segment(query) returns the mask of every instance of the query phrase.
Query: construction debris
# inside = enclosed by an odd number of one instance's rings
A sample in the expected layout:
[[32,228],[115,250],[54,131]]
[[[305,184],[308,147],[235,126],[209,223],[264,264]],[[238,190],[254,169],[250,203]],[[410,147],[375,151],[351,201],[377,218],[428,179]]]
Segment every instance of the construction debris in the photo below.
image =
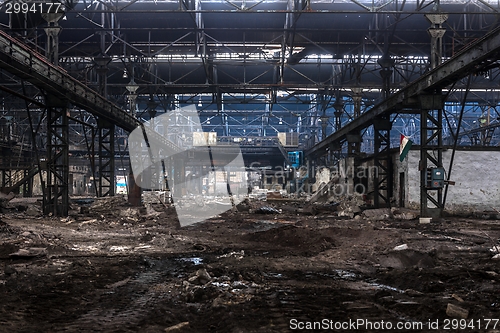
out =
[[362,211],[362,207],[364,204],[364,200],[362,194],[354,193],[356,194],[339,197],[333,197],[329,198],[329,203],[336,199],[339,199],[338,212],[339,210],[338,216],[348,216],[352,217]]
[[255,210],[254,209],[254,213],[263,214],[281,214],[281,211],[272,207],[268,206],[263,206],[259,208]]

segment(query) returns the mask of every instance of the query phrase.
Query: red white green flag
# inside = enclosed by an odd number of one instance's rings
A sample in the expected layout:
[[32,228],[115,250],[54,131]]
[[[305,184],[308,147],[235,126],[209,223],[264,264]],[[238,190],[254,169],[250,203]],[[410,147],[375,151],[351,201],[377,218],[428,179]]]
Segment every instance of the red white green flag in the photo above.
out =
[[401,162],[404,160],[408,153],[413,143],[409,138],[402,134],[401,133],[400,142],[400,160]]

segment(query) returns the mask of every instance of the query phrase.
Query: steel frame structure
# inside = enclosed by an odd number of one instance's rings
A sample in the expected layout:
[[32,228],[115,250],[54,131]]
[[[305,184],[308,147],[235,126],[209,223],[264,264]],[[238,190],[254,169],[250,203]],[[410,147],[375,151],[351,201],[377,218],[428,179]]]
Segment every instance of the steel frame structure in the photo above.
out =
[[[490,56],[480,61],[468,61],[476,55],[490,52],[489,45],[482,51],[468,47],[496,27],[500,6],[497,2],[485,0],[381,0],[377,1],[355,0],[332,1],[298,0],[246,1],[212,0],[102,1],[76,3],[65,1],[64,19],[48,24],[41,15],[9,15],[0,11],[0,26],[19,40],[0,33],[0,65],[6,72],[0,80],[2,89],[10,96],[37,102],[38,87],[59,98],[69,98],[71,104],[68,134],[88,133],[89,127],[72,121],[81,109],[95,116],[92,126],[106,122],[130,131],[155,115],[188,104],[196,104],[204,130],[217,132],[221,136],[274,136],[278,132],[298,132],[302,149],[318,163],[334,163],[344,155],[359,157],[362,152],[373,154],[380,171],[375,181],[376,201],[380,204],[389,204],[390,172],[386,151],[396,143],[394,133],[414,132],[416,139],[423,120],[415,100],[420,93],[428,90],[425,80],[430,79],[442,88],[448,88],[442,113],[447,123],[442,127],[441,142],[453,131],[458,116],[454,103],[460,102],[465,89],[469,91],[461,136],[470,138],[467,143],[490,145],[499,141],[495,132],[499,91],[495,90],[500,72],[495,58]],[[445,61],[457,55],[470,66],[440,67],[441,75],[432,69],[431,42],[424,14],[432,14],[438,11],[447,15],[440,53]],[[98,146],[96,171],[112,182],[114,170],[110,156],[115,156],[114,131],[110,125],[92,130],[101,139],[78,140],[83,148]],[[4,101],[3,113],[14,116],[14,120],[27,128],[26,118],[6,108]],[[488,122],[476,128],[476,110],[488,115]],[[380,117],[391,120],[392,130],[374,125]],[[459,79],[471,71],[478,74],[470,86]],[[50,65],[39,53],[47,51],[50,59],[57,60],[63,69]],[[60,40],[56,46],[46,39],[47,27]],[[103,181],[97,192],[101,195],[112,192],[112,185],[103,188]],[[29,91],[23,91],[21,81],[27,81]],[[31,108],[30,113],[42,113],[41,108]],[[177,150],[174,144],[166,142],[170,149]],[[137,86],[133,93],[128,87]]]

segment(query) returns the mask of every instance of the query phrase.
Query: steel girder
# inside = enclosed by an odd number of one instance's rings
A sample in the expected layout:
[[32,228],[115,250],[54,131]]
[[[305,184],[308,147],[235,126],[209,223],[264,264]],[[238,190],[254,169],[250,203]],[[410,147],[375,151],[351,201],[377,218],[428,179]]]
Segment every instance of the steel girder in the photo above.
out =
[[98,119],[98,124],[97,128],[98,134],[98,165],[97,170],[99,178],[97,193],[98,197],[109,196],[113,196],[115,192],[115,126],[112,124],[106,121]]
[[52,214],[56,216],[67,216],[69,208],[69,155],[68,128],[67,102],[59,100],[52,96],[48,96],[47,107],[47,149],[46,168],[47,174],[43,207],[44,214]]
[[390,149],[390,133],[392,126],[392,124],[389,117],[385,116],[374,119],[374,166],[376,167],[373,179],[374,185],[374,207],[390,207],[390,202],[392,195],[392,181],[393,177],[392,170],[392,157],[389,151]]
[[468,74],[478,71],[483,66],[487,66],[492,59],[496,60],[496,56],[500,51],[500,29],[498,28],[471,45],[455,56],[421,77],[404,88],[398,91],[382,102],[373,107],[324,140],[307,151],[305,155],[321,155],[329,144],[345,140],[347,135],[354,131],[359,131],[367,127],[372,124],[374,118],[383,115],[388,115],[403,110],[410,113],[413,112],[417,113],[418,107],[418,96],[427,91],[443,88],[459,80]]
[[443,187],[436,188],[430,185],[428,181],[429,177],[427,174],[429,168],[443,168],[443,162],[442,156],[443,150],[442,131],[443,133],[443,97],[438,90],[435,94],[421,95],[421,116],[420,133],[421,137],[420,146],[420,162],[419,166],[420,174],[420,213],[421,217],[440,217],[443,209]]

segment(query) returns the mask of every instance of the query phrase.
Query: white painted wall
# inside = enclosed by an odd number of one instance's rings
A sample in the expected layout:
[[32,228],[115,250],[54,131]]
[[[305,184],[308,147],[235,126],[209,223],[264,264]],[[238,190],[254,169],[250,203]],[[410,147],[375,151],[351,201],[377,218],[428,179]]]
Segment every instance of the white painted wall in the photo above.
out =
[[[491,210],[495,209],[500,210],[500,175],[498,171],[500,167],[500,151],[481,151],[457,150],[456,153],[451,175],[451,180],[456,182],[456,186],[449,186],[448,195],[445,210],[450,212],[461,213],[476,211]],[[399,162],[399,154],[396,154],[394,167],[395,171],[395,194],[398,195],[399,187],[397,184],[399,179],[399,172],[405,172],[406,192],[406,207],[419,209],[420,203],[420,173],[418,167],[421,153],[417,150],[411,150],[406,158],[403,162]],[[443,152],[443,162],[446,172],[448,170],[452,149]]]

